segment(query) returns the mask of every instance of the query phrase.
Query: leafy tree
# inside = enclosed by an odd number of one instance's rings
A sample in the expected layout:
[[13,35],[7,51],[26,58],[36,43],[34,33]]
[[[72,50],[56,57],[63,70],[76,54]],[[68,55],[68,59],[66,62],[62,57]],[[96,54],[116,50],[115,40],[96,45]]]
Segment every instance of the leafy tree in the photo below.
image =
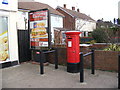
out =
[[118,33],[120,29],[120,28],[113,26],[114,27],[104,28],[99,28],[95,30],[92,32],[92,36],[97,42],[102,43],[118,43],[118,38],[114,38],[119,36]]

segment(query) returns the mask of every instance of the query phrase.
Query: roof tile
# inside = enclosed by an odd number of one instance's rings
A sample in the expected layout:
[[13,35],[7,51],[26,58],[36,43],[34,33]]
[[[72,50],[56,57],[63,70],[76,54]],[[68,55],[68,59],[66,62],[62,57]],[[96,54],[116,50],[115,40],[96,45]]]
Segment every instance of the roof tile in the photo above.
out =
[[82,19],[86,20],[90,20],[95,21],[95,20],[85,14],[78,12],[74,10],[66,9],[68,8],[63,8],[59,6],[56,8],[59,8],[66,11],[68,13],[73,16],[73,17]]
[[56,10],[49,6],[49,5],[38,2],[33,2],[35,1],[31,2],[18,2],[18,9],[32,10],[34,10],[45,9],[46,8],[50,10],[50,13],[62,16],[64,16],[64,15],[60,13]]

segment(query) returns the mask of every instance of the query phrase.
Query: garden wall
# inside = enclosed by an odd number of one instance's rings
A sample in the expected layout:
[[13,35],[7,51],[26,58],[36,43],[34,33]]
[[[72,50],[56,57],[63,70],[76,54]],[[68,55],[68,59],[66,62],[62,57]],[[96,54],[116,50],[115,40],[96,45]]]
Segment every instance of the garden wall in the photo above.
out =
[[96,69],[107,70],[117,71],[118,69],[118,54],[120,54],[120,52],[110,51],[95,51],[95,67]]
[[[118,70],[118,54],[120,54],[120,52],[110,51],[105,51],[95,50],[95,69],[105,70],[116,71]],[[66,59],[67,60],[66,52],[66,48],[64,45],[63,48],[60,44],[60,46],[53,46],[57,48],[58,52],[58,60],[59,64],[64,65],[68,64],[67,63]],[[91,66],[91,56],[87,56],[85,57],[84,58],[84,67],[86,68],[90,68]],[[91,47],[80,47],[81,52],[86,53],[90,51],[92,50],[90,49],[94,47],[93,46]],[[48,55],[48,58],[50,63],[54,63],[54,57],[52,53]]]

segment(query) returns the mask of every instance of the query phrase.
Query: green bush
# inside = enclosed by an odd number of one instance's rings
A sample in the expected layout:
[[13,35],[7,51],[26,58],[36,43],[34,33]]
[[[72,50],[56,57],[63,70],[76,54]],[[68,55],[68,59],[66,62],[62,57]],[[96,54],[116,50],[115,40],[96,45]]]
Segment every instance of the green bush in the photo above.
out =
[[116,44],[109,44],[111,45],[103,50],[107,51],[120,51],[120,46]]
[[96,42],[101,43],[107,42],[108,39],[107,34],[103,29],[97,29],[92,32],[92,36]]

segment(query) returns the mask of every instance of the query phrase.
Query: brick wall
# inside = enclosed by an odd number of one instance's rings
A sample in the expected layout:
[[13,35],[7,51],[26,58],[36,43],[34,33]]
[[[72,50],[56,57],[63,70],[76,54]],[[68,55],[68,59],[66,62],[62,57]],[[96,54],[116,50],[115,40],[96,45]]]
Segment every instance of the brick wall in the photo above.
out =
[[[120,53],[120,52],[113,51],[109,51],[95,50],[94,54],[95,52],[94,56],[95,54],[95,69],[106,70],[113,71],[117,71],[118,69],[118,56]],[[91,56],[88,56],[84,57],[84,67],[87,68],[91,68]],[[85,53],[89,52],[91,47],[90,48],[88,47],[81,47],[81,52]]]
[[[111,44],[103,43],[96,43],[92,45],[91,48],[95,49],[100,50],[104,49],[110,45]],[[118,44],[119,45],[120,47],[120,44]]]
[[117,71],[118,69],[118,54],[120,54],[120,52],[110,51],[95,51],[95,67],[96,69],[107,70]]
[[95,49],[103,49],[109,46],[108,44],[93,44],[92,48]]
[[[105,70],[109,70],[116,71],[118,70],[118,54],[120,54],[120,52],[110,51],[104,51],[96,50],[95,53],[95,69]],[[67,63],[66,49],[65,45],[64,47],[60,46],[57,46],[58,54],[58,60],[59,64],[66,65]],[[91,66],[91,56],[87,56],[85,57],[84,58],[84,67],[86,68],[90,68]],[[91,47],[80,47],[81,52],[85,53],[84,54],[90,51],[91,51]],[[49,54],[49,59],[50,63],[54,63],[54,56],[51,54],[53,53]]]
[[[66,53],[66,48],[64,47],[59,47],[57,48],[58,54],[58,61],[60,65],[67,65],[67,60],[66,62],[67,58]],[[54,55],[55,54],[51,53],[48,55],[49,61],[50,63],[54,63]]]

